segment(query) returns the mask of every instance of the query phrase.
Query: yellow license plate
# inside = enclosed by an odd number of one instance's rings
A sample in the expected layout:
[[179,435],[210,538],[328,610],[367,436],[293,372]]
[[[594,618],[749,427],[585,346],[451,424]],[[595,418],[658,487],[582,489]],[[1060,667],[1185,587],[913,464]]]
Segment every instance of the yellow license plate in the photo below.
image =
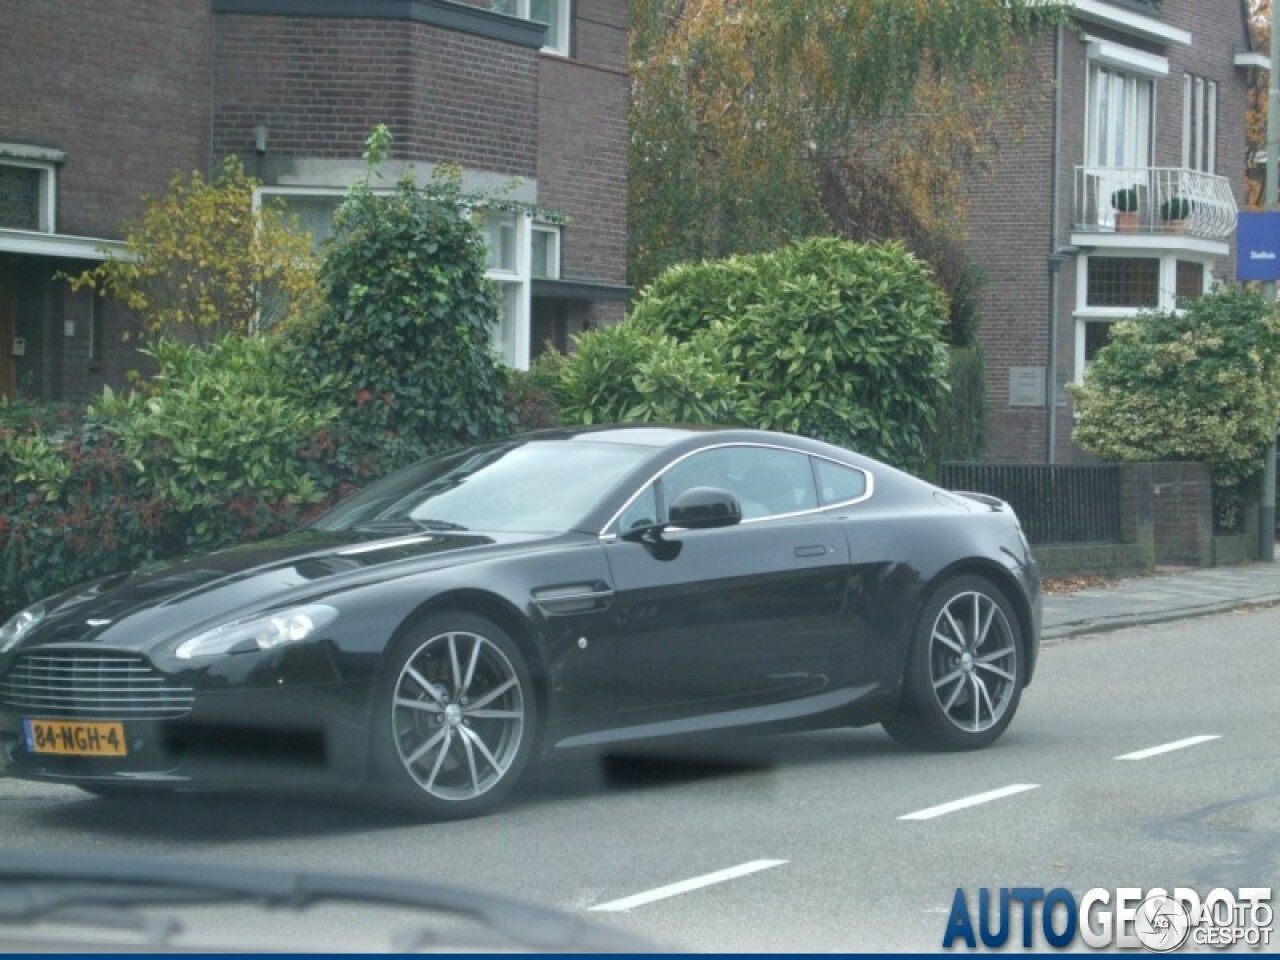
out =
[[93,722],[47,719],[25,719],[25,736],[28,749],[33,753],[81,756],[126,756],[127,750],[123,723],[118,722]]

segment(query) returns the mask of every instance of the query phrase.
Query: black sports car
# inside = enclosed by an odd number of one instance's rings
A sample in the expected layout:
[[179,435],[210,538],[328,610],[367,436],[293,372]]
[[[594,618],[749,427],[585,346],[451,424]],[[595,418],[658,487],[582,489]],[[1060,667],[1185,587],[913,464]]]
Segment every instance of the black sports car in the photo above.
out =
[[1038,571],[1013,511],[992,497],[952,494],[865,457],[820,442],[767,432],[615,427],[544,432],[440,454],[386,477],[289,536],[98,581],[33,605],[0,627],[0,762],[13,776],[74,784],[96,794],[189,786],[238,786],[303,775],[377,786],[431,816],[470,816],[499,802],[532,759],[579,748],[608,751],[672,736],[707,735],[731,729],[883,724],[894,737],[913,745],[960,750],[989,744],[1008,726],[1036,663],[1040,614]]

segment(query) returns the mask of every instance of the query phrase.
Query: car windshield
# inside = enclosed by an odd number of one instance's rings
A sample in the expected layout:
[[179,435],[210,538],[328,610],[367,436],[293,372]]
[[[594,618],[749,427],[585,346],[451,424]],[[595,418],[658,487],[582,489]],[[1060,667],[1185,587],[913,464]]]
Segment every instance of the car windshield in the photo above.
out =
[[424,460],[373,485],[314,521],[310,528],[324,531],[418,529],[512,532],[560,532],[571,529],[623,477],[652,452],[643,446],[579,441],[515,442],[454,451]]

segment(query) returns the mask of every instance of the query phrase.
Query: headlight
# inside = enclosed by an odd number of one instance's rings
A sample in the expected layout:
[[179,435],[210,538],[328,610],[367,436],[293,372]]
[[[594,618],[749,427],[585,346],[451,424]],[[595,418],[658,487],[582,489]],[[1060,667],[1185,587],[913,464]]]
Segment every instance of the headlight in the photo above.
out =
[[37,603],[21,611],[8,620],[0,629],[0,653],[7,652],[12,648],[46,616],[46,609],[42,603]]
[[286,644],[302,641],[337,618],[338,610],[326,605],[312,604],[231,622],[212,629],[183,642],[176,651],[177,658],[186,660],[196,658],[265,650]]

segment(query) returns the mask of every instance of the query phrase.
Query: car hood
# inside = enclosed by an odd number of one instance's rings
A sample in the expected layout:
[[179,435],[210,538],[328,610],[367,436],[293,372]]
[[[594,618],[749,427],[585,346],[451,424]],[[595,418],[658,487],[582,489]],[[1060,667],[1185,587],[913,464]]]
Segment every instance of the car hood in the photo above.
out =
[[335,591],[438,567],[472,561],[499,551],[524,549],[548,536],[544,534],[483,534],[433,531],[398,535],[303,530],[280,538],[196,556],[86,584],[46,602],[47,616],[20,643],[18,651],[54,644],[100,643],[118,648],[140,649],[279,604],[311,601]]

